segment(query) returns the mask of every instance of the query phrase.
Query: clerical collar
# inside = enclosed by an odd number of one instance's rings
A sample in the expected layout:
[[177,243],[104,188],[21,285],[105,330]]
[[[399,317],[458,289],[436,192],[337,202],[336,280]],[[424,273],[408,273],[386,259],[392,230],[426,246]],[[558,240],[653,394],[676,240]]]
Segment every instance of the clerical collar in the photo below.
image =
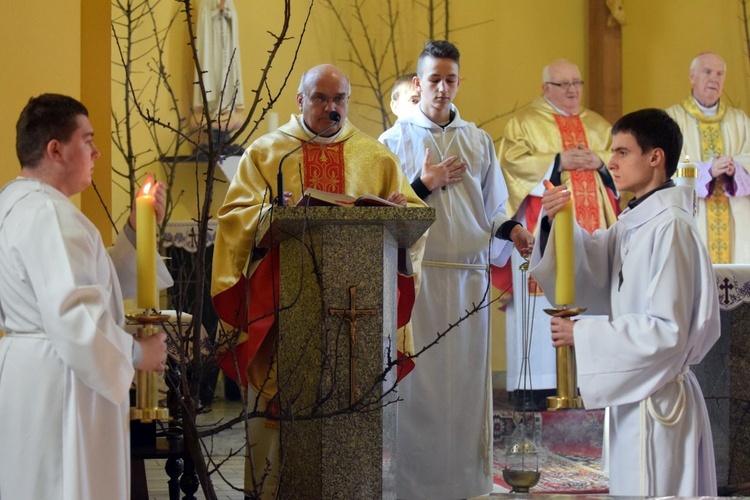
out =
[[565,116],[574,116],[579,113],[572,114],[565,111],[561,109],[556,106],[545,96],[544,97],[545,101],[551,106],[556,113]]
[[713,106],[709,107],[704,107],[701,103],[697,101],[693,95],[692,97],[697,106],[703,114],[707,117],[711,118],[717,115],[719,106],[719,100]]
[[663,184],[656,188],[648,192],[639,198],[634,198],[628,202],[628,208],[631,210],[637,206],[654,193],[661,190],[668,188],[674,187],[675,185],[674,181],[670,179]]
[[[319,144],[330,144],[337,141],[336,140],[343,129],[343,125],[335,134],[329,137],[325,137],[321,136],[316,138],[313,142]],[[298,120],[300,125],[309,137],[313,137],[315,134],[306,124],[302,115],[298,115]]]

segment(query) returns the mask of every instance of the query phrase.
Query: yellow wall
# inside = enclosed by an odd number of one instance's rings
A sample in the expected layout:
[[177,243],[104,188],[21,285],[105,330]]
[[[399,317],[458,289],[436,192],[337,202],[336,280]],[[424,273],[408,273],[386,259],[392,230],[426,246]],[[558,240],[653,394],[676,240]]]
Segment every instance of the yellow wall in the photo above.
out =
[[5,164],[0,171],[0,184],[4,184],[20,173],[20,167],[15,152],[15,126],[18,116],[30,97],[46,92],[64,93],[78,98],[80,93],[80,0],[66,1],[42,0],[30,2],[14,2],[13,6],[4,6],[0,22],[0,60],[3,66],[3,76],[0,80],[0,156]]
[[748,61],[741,17],[740,1],[717,0],[628,0],[625,4],[629,22],[623,29],[623,111],[627,112],[646,107],[667,107],[687,97],[690,87],[688,78],[689,66],[694,56],[701,51],[715,51],[722,55],[728,64],[728,71],[725,86],[725,99],[746,111],[750,111],[750,88],[748,82]]

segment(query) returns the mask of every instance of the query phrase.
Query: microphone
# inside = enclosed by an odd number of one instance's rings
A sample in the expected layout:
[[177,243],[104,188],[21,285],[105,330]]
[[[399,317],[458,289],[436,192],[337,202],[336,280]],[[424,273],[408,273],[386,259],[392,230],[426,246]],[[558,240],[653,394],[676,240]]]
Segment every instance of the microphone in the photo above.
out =
[[280,162],[277,175],[277,191],[276,206],[284,206],[284,198],[283,179],[282,166],[285,159],[329,130],[341,121],[341,115],[335,111],[331,111],[328,116],[332,123],[321,131],[306,141],[283,156]]

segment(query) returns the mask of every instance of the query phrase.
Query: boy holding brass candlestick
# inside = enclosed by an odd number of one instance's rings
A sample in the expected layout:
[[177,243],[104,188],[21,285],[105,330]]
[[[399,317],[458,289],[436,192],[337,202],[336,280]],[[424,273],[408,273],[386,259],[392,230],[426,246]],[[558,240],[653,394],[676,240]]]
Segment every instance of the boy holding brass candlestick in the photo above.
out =
[[[0,327],[5,333],[0,343],[0,499],[126,500],[130,497],[129,392],[135,368],[163,372],[166,358],[165,333],[136,341],[125,331],[122,298],[135,292],[135,219],[132,215],[110,253],[105,250],[98,231],[69,198],[90,186],[95,161],[99,156],[87,110],[79,101],[63,95],[47,94],[31,99],[18,119],[16,148],[21,167],[20,176],[5,186],[0,193]],[[157,187],[154,204],[157,217],[164,214],[163,187]],[[160,263],[162,287],[172,285],[166,266]]]
[[[712,266],[706,248],[701,241],[692,214],[692,193],[689,187],[677,186],[670,180],[678,164],[683,139],[677,124],[662,110],[646,109],[623,116],[613,127],[612,157],[608,165],[618,190],[634,192],[635,197],[611,228],[588,234],[574,223],[573,233],[576,304],[588,308],[587,313],[605,316],[574,321],[563,318],[551,318],[553,346],[575,346],[579,385],[584,404],[588,409],[609,407],[610,494],[633,496],[696,496],[717,494],[712,436],[702,391],[689,366],[699,363],[719,337],[719,313]],[[532,258],[532,274],[546,290],[555,290],[556,251],[544,252],[546,238],[540,237]],[[561,186],[546,190],[541,201],[549,221],[570,198],[570,193]],[[554,249],[555,238],[564,237],[553,223],[547,248]],[[542,229],[550,230],[549,223],[543,220]]]

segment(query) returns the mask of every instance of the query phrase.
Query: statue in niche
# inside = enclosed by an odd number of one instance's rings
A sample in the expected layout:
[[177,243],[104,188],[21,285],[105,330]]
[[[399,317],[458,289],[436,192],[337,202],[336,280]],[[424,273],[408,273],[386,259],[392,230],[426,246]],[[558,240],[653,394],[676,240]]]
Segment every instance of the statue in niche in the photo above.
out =
[[[196,28],[196,40],[198,55],[202,68],[205,72],[203,76],[209,110],[212,119],[211,132],[215,144],[221,143],[225,148],[232,131],[240,127],[244,121],[244,102],[238,28],[238,17],[232,0],[201,0]],[[194,87],[193,106],[193,120],[196,129],[205,121],[202,97],[197,83]]]

